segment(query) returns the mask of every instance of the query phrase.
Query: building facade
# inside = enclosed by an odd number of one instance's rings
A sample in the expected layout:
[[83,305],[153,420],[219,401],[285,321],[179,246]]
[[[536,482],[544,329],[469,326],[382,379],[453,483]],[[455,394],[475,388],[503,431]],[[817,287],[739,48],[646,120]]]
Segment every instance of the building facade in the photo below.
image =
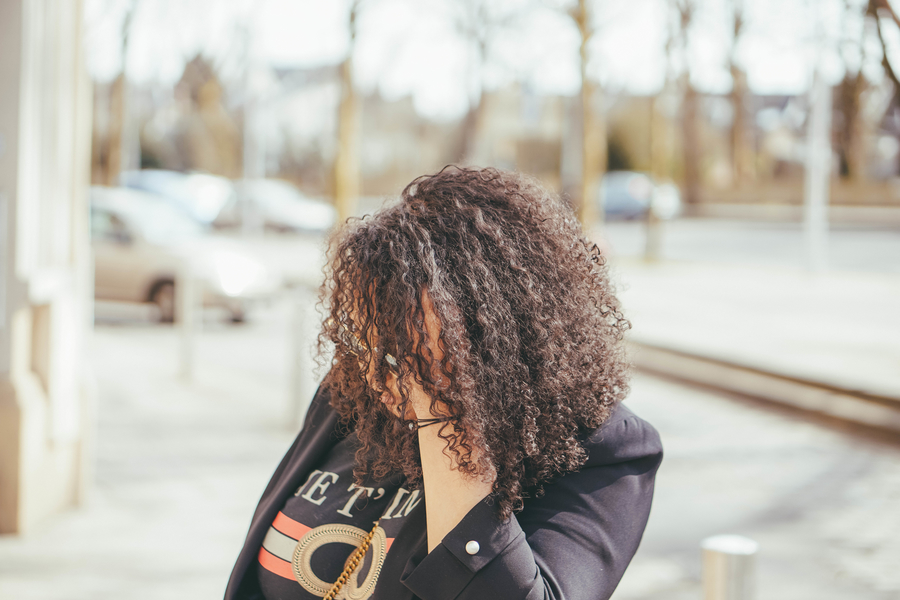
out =
[[90,330],[92,287],[87,198],[90,162],[90,88],[84,65],[82,42],[82,0],[5,0],[0,3],[0,533],[19,533],[83,498],[89,475],[93,414],[85,350]]

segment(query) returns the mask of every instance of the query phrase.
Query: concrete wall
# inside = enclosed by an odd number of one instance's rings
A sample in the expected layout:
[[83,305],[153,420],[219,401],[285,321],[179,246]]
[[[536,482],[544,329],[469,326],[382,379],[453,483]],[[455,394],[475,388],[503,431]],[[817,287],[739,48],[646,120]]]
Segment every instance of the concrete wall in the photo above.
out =
[[84,353],[89,330],[92,290],[87,197],[90,150],[90,88],[84,68],[82,44],[82,0],[3,0],[0,4],[0,533],[22,532],[61,509],[78,503],[84,496],[93,419]]

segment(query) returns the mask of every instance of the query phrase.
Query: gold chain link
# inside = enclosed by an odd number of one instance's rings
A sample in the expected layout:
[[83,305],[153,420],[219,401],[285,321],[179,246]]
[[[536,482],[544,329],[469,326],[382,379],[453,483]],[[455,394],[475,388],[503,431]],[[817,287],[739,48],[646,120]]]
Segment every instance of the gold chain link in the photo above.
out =
[[323,600],[334,600],[344,585],[353,573],[365,555],[379,526],[380,519],[375,522],[373,529],[365,537],[360,545],[350,557],[346,566],[332,587],[323,598]]

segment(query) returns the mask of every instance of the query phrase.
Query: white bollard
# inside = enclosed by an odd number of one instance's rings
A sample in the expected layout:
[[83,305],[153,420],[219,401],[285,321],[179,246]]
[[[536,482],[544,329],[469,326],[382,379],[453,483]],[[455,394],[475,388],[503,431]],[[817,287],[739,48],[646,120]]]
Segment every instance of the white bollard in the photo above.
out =
[[702,554],[702,575],[704,594],[704,600],[752,600],[755,596],[755,559],[759,546],[754,540],[739,535],[717,535],[705,539],[701,542]]

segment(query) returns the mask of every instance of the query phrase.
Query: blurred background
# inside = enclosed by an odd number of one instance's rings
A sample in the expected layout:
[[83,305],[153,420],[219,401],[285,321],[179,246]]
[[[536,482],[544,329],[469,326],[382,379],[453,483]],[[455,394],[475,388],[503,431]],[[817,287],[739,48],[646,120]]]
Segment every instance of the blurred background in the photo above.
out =
[[[319,377],[311,352],[320,317],[314,307],[328,233],[345,221],[393,202],[411,179],[454,163],[522,170],[567,199],[612,265],[613,278],[633,326],[627,340],[636,369],[628,405],[660,430],[667,451],[643,543],[614,599],[886,599],[900,597],[900,36],[897,0],[91,0],[2,0],[0,12],[0,599],[220,598],[259,494],[298,429]],[[728,597],[703,584],[713,563],[700,544],[715,534],[740,534],[756,543],[733,576],[751,582]]]

